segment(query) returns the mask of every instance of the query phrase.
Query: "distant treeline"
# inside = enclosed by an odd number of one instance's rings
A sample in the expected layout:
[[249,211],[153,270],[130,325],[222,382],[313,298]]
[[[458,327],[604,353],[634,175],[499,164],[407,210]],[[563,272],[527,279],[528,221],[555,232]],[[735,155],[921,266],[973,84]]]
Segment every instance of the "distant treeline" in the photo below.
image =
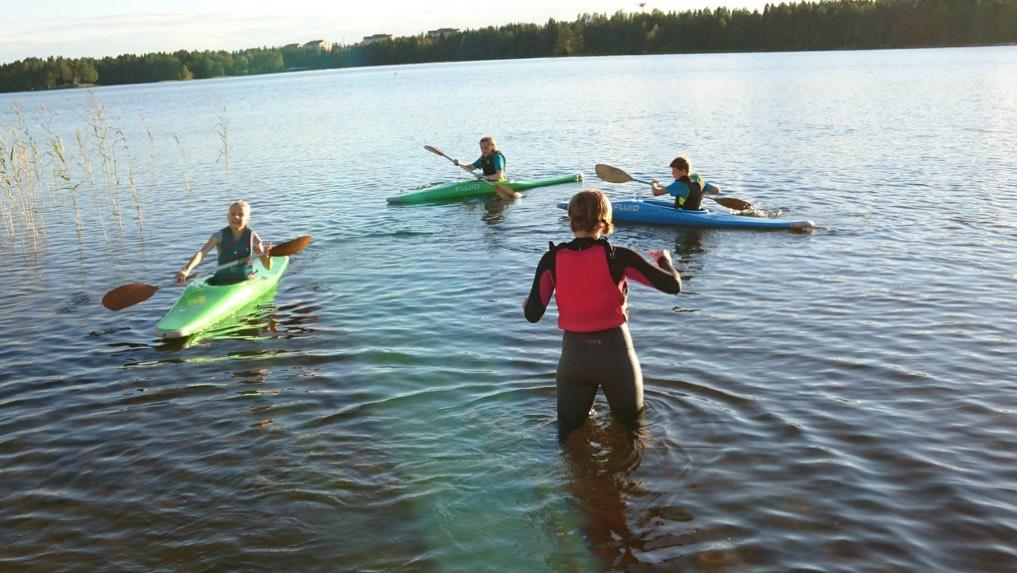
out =
[[272,73],[296,70],[433,62],[542,57],[600,55],[898,48],[1000,44],[1017,42],[1017,0],[829,0],[818,2],[768,4],[762,11],[720,8],[678,12],[648,12],[582,15],[572,22],[550,20],[545,24],[516,24],[432,35],[400,37],[353,45],[335,45],[326,50],[316,47],[258,48],[232,52],[216,51],[158,53],[101,58],[30,58],[0,66],[0,92],[44,89],[90,85],[109,85]]

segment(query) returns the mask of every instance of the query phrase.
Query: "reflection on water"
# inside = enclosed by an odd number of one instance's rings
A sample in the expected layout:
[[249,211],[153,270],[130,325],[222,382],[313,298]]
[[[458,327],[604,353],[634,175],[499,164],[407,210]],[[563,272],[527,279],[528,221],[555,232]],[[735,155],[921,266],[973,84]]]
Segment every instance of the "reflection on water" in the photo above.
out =
[[569,491],[575,500],[580,528],[587,543],[604,570],[624,570],[639,561],[633,552],[644,550],[643,542],[629,527],[628,500],[641,495],[638,479],[634,479],[632,475],[639,466],[645,441],[649,440],[648,430],[640,425],[626,424],[609,415],[596,415],[579,429],[571,433],[563,444],[562,450],[567,469]]
[[481,218],[481,220],[491,226],[495,226],[504,221],[505,217],[505,211],[512,205],[519,201],[518,199],[506,199],[496,196],[495,198],[484,201],[484,213]]
[[[111,355],[133,359],[122,363],[122,367],[151,367],[169,363],[259,359],[267,358],[287,353],[285,349],[230,352],[224,355],[205,356],[185,356],[180,354],[190,349],[202,347],[211,349],[215,345],[231,341],[281,341],[315,337],[319,335],[315,325],[321,320],[316,313],[316,306],[301,302],[294,302],[287,305],[276,306],[274,300],[275,294],[274,290],[267,293],[254,302],[209,329],[184,338],[157,339],[152,344],[128,341],[110,341],[105,346],[116,350]],[[151,351],[181,355],[170,358],[162,358],[154,360],[139,359],[138,352],[148,356]],[[101,333],[93,332],[90,336],[109,336],[129,329],[119,328],[105,331]]]
[[675,244],[673,252],[677,257],[676,261],[681,264],[681,268],[683,268],[705,252],[703,240],[707,231],[702,229],[691,228],[687,229],[678,229],[676,232]]

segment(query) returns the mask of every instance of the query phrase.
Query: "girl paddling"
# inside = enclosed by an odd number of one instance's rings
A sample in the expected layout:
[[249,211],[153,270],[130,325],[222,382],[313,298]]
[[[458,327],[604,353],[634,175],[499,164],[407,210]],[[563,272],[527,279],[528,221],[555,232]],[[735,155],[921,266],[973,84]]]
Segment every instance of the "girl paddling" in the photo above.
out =
[[251,209],[247,201],[234,201],[228,209],[228,226],[212,234],[203,247],[193,255],[189,261],[176,275],[177,282],[183,284],[191,272],[214,247],[218,252],[218,262],[219,266],[234,262],[238,263],[220,270],[209,280],[207,284],[220,285],[233,284],[247,279],[251,272],[250,264],[240,264],[245,259],[250,259],[253,253],[262,255],[261,260],[266,269],[272,268],[269,253],[271,246],[264,246],[259,236],[249,226]]

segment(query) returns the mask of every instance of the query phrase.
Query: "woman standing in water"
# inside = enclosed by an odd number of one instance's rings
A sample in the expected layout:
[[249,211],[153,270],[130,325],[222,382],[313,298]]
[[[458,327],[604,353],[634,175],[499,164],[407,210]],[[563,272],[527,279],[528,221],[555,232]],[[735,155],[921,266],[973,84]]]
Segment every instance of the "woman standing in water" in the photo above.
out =
[[564,332],[561,355],[556,375],[559,436],[561,440],[584,423],[593,404],[598,388],[602,387],[613,414],[624,422],[635,422],[643,406],[643,394],[641,370],[627,325],[628,278],[668,293],[677,294],[681,289],[681,279],[667,250],[654,250],[649,253],[656,266],[632,249],[612,246],[605,237],[613,231],[611,204],[602,192],[587,188],[576,194],[569,203],[568,214],[575,239],[557,246],[552,243],[538,264],[530,293],[524,304],[525,317],[531,322],[540,321],[553,293],[559,310],[558,325]]

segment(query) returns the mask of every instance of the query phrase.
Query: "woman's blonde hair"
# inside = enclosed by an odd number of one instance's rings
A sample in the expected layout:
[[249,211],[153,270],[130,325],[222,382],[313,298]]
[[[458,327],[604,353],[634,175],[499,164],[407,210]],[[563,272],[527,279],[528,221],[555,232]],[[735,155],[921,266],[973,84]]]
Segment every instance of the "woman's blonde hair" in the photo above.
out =
[[572,230],[593,233],[599,229],[604,236],[610,234],[614,229],[612,222],[612,205],[603,192],[595,189],[583,189],[574,195],[569,203],[568,214]]
[[243,200],[236,200],[231,203],[228,209],[229,212],[233,207],[237,206],[241,208],[246,214],[250,215],[251,211],[251,208],[248,202]]
[[480,143],[489,143],[492,147],[492,149],[496,151],[497,149],[497,145],[495,139],[491,136],[485,136],[480,139]]

